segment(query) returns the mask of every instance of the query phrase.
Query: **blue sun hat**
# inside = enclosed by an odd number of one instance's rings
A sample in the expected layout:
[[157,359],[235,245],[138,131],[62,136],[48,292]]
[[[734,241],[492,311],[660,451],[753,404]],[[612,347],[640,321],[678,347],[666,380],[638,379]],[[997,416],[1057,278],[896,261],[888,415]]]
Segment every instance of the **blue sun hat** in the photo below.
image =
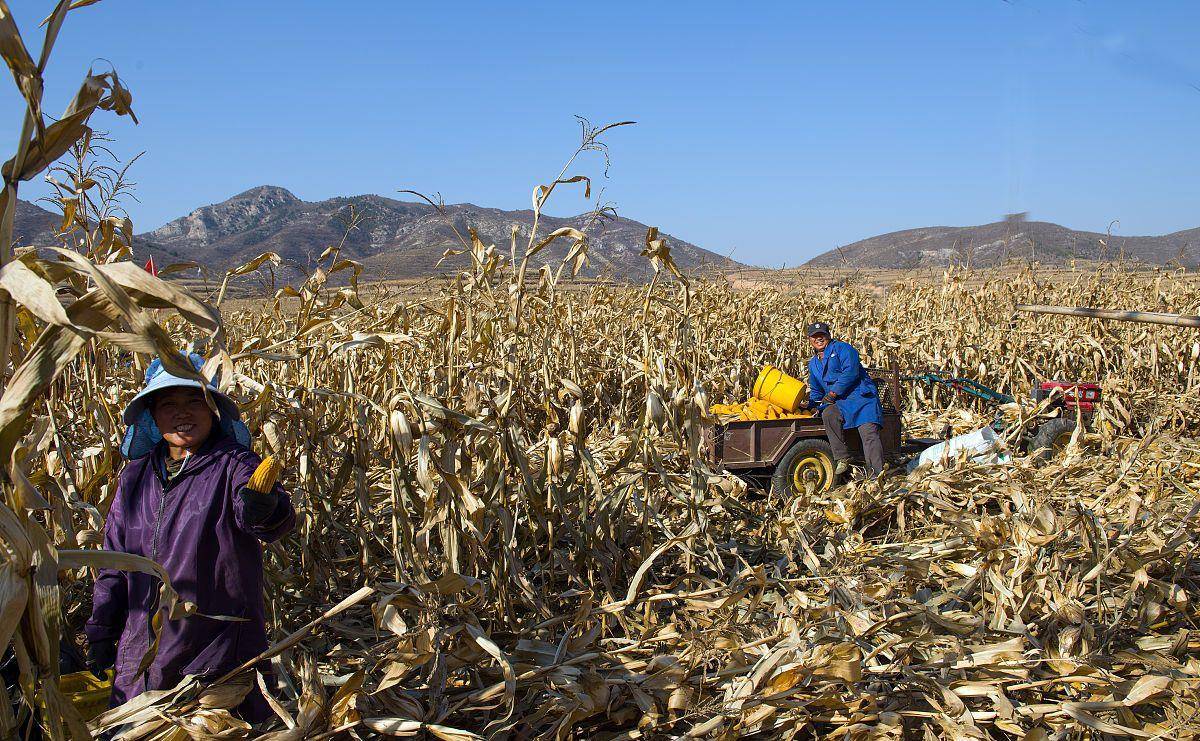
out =
[[[175,376],[164,369],[161,360],[156,358],[146,370],[143,389],[129,402],[123,413],[123,421],[128,427],[121,446],[121,452],[129,461],[148,455],[162,439],[162,435],[154,421],[150,409],[149,400],[155,393],[171,387],[207,388],[219,410],[218,423],[225,435],[232,438],[245,447],[250,447],[251,440],[249,431],[241,418],[240,412],[234,401],[218,390],[214,382],[210,380],[206,385],[192,379]],[[202,368],[206,359],[196,353],[181,353],[198,373]]]

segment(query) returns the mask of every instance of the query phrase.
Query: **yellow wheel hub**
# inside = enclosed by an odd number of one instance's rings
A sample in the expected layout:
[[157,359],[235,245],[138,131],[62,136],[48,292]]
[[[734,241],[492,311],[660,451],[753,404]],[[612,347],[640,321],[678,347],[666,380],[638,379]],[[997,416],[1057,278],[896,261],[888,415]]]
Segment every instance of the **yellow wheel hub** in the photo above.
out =
[[799,457],[794,461],[791,473],[792,489],[797,493],[803,493],[809,491],[823,491],[829,488],[834,478],[834,469],[832,463],[827,457],[817,453],[809,453]]

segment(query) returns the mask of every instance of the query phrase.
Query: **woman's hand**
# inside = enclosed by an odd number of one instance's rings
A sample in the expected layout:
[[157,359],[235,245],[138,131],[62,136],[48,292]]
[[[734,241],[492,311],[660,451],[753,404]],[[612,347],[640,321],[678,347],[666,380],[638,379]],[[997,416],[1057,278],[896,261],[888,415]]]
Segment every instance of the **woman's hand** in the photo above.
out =
[[117,641],[113,640],[89,641],[86,662],[88,670],[98,678],[102,678],[108,669],[114,668],[117,650]]
[[243,503],[243,515],[247,525],[259,525],[268,519],[274,512],[278,504],[278,496],[274,493],[262,493],[247,487],[243,487],[238,491]]

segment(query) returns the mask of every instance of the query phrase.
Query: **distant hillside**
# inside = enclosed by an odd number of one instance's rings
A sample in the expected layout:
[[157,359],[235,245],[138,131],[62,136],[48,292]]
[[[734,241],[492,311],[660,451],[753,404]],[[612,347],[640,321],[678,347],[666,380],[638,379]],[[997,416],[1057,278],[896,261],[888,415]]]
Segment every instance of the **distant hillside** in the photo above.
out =
[[18,199],[14,217],[13,238],[14,245],[18,247],[37,246],[46,246],[59,244],[53,235],[61,224],[63,218],[33,203]]
[[[18,199],[13,228],[14,244],[17,248],[28,247],[63,247],[63,241],[56,233],[61,224],[62,217],[34,203]],[[147,256],[153,254],[160,265],[171,262],[180,262],[190,260],[172,248],[152,243],[141,236],[135,235],[133,246],[136,256]]]
[[1120,257],[1127,261],[1155,265],[1178,261],[1186,267],[1200,266],[1200,228],[1159,236],[1122,237],[1074,230],[1048,222],[1005,221],[985,225],[964,227],[930,227],[899,231],[870,238],[822,254],[808,261],[807,265],[888,268],[909,268],[969,264],[976,267],[994,266],[1009,260],[1035,260],[1044,264],[1065,264],[1072,260],[1114,260]]
[[[517,225],[522,250],[532,224],[532,211],[506,211],[465,204],[448,205],[445,218],[428,204],[401,201],[374,195],[335,198],[318,202],[305,202],[281,187],[260,186],[212,206],[205,206],[142,236],[147,241],[168,248],[221,272],[266,251],[277,252],[295,266],[311,266],[324,249],[345,239],[342,256],[362,262],[370,278],[412,278],[447,272],[467,266],[469,257],[463,255],[436,265],[447,248],[462,248],[447,223],[447,218],[465,237],[473,226],[485,244],[493,244],[507,256],[512,226]],[[590,228],[589,264],[583,274],[636,280],[647,277],[652,270],[647,260],[641,256],[647,225],[619,217]],[[689,243],[666,236],[676,263],[684,270],[740,268],[740,264]],[[542,216],[539,232],[544,235],[561,226],[583,227],[587,217],[559,218]],[[537,265],[560,261],[570,244],[566,240],[538,256]],[[362,218],[357,228],[347,233],[351,207]]]
[[[447,205],[445,218],[428,204],[399,201],[375,195],[336,198],[307,203],[281,187],[260,186],[213,205],[202,207],[153,231],[135,236],[134,249],[138,256],[154,254],[160,263],[181,260],[195,261],[218,275],[267,251],[278,252],[285,260],[284,273],[306,274],[326,247],[345,240],[342,256],[363,262],[367,277],[375,279],[413,278],[452,272],[469,264],[465,254],[437,264],[447,248],[462,248],[447,223],[447,218],[465,237],[473,226],[485,244],[493,244],[507,256],[512,226],[517,225],[521,250],[532,225],[532,211],[506,211],[465,204]],[[648,260],[640,255],[648,226],[627,218],[601,222],[590,229],[589,263],[582,274],[640,281],[653,272]],[[31,203],[20,201],[14,227],[17,245],[41,247],[60,244],[54,233],[62,218]],[[664,233],[677,265],[684,271],[737,269],[744,265]],[[538,231],[544,235],[562,226],[583,227],[587,217],[560,218],[543,216]],[[570,244],[566,240],[535,257],[536,266],[561,260]],[[346,233],[352,207],[361,219],[357,228]]]

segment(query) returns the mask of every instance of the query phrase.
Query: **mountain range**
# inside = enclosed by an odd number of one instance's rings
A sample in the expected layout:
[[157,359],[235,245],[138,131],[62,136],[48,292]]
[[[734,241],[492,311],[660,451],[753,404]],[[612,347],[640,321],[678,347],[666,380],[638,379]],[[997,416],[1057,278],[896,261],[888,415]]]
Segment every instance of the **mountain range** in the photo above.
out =
[[[333,198],[315,202],[303,201],[284,188],[269,185],[254,188],[218,203],[197,209],[154,230],[134,237],[135,256],[153,255],[158,264],[193,260],[218,276],[266,251],[278,252],[284,259],[283,275],[290,279],[308,274],[327,246],[342,243],[342,256],[362,263],[367,280],[417,278],[457,271],[470,263],[466,254],[441,260],[446,249],[462,249],[454,230],[465,236],[474,227],[481,240],[508,256],[512,229],[517,228],[519,252],[523,249],[534,220],[531,210],[508,211],[465,204],[445,205],[441,210],[424,202],[401,201],[376,195]],[[1120,237],[1072,229],[1048,222],[1025,221],[1020,214],[997,223],[962,227],[930,227],[891,232],[831,250],[807,261],[809,266],[902,269],[960,264],[978,267],[995,266],[1011,260],[1031,260],[1050,265],[1063,265],[1072,260],[1122,260],[1149,265],[1181,264],[1186,267],[1200,266],[1200,228],[1159,236]],[[589,228],[589,263],[582,275],[635,281],[647,279],[653,269],[642,254],[647,225],[624,217],[600,220]],[[59,243],[54,233],[62,218],[35,204],[19,200],[14,223],[14,238],[18,245],[41,247]],[[663,234],[678,266],[686,272],[731,272],[747,266],[693,244]],[[564,226],[582,228],[589,223],[590,215],[562,218],[543,215],[539,225],[540,236]],[[535,257],[536,266],[558,263],[570,246],[565,239]]]
[[1117,260],[1153,265],[1178,264],[1188,267],[1200,266],[1200,228],[1159,236],[1121,236],[1074,230],[1052,223],[1010,218],[1004,221],[984,225],[963,227],[930,227],[898,231],[862,240],[824,253],[808,261],[807,265],[819,267],[907,268],[942,267],[952,264],[986,267],[999,265],[1011,260],[1028,260],[1050,265],[1064,265],[1074,259],[1090,261]]
[[[454,229],[466,238],[473,227],[485,245],[495,244],[501,255],[509,255],[513,227],[518,230],[518,256],[523,252],[534,220],[532,210],[507,211],[468,204],[444,205],[442,212],[428,203],[396,200],[376,195],[336,198],[308,203],[278,186],[259,186],[212,205],[201,207],[152,231],[134,237],[136,255],[153,255],[159,265],[175,261],[195,261],[217,275],[270,250],[284,258],[283,272],[307,275],[327,246],[342,244],[341,257],[362,262],[367,279],[414,278],[452,272],[469,265],[469,255],[457,255],[439,263],[446,249],[463,249]],[[654,270],[642,253],[648,226],[630,219],[615,217],[597,220],[589,229],[588,263],[581,275],[626,280],[646,279]],[[18,245],[38,247],[57,243],[53,232],[62,219],[32,203],[20,202],[13,231]],[[685,272],[722,271],[743,267],[739,263],[663,233],[676,264]],[[563,226],[584,229],[591,215],[562,218],[542,215],[537,232],[543,236]],[[534,267],[560,262],[570,248],[570,239],[559,239],[533,258]]]

